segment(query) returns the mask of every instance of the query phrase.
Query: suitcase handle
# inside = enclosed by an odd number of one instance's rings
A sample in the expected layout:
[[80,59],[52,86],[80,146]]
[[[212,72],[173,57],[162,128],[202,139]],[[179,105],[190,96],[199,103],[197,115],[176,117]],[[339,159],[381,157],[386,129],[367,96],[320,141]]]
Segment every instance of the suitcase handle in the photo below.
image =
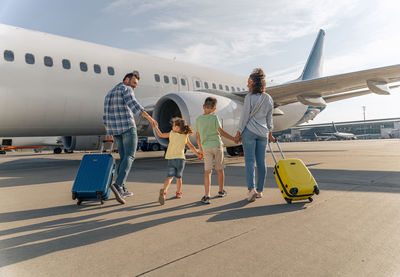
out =
[[105,143],[110,142],[111,142],[111,145],[109,154],[112,154],[113,148],[114,140],[110,139],[112,140],[103,140],[101,145],[100,152],[101,154],[103,151]]
[[[275,162],[276,165],[277,161],[277,160],[272,149],[271,144],[272,143],[268,143],[268,146],[273,158]],[[283,151],[282,151],[279,143],[278,140],[275,140],[276,143],[281,154],[283,159],[285,159],[285,157]]]

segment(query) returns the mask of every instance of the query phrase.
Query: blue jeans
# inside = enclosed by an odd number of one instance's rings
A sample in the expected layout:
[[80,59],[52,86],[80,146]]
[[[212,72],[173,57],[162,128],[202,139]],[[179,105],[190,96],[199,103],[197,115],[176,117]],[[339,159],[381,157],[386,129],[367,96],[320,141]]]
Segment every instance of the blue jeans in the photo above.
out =
[[114,137],[117,143],[118,148],[118,152],[120,156],[120,161],[117,168],[117,177],[115,183],[120,186],[124,185],[125,183],[131,168],[131,166],[134,160],[138,141],[136,128],[131,128],[123,133],[119,135],[115,135]]
[[259,193],[263,191],[264,184],[266,177],[266,162],[265,164],[266,150],[268,139],[265,137],[259,136],[245,128],[241,135],[245,161],[246,175],[246,179],[249,190],[255,188],[255,169],[254,164],[256,161],[257,169],[257,184],[256,189]]

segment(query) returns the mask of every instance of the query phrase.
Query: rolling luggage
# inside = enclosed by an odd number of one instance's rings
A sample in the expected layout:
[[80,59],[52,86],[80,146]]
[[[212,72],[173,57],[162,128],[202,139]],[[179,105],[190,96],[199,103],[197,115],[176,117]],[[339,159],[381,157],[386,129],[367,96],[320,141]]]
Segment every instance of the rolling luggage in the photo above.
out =
[[311,173],[305,165],[300,159],[292,158],[286,159],[281,149],[278,141],[276,141],[277,145],[282,156],[281,160],[277,161],[271,146],[269,142],[268,144],[269,148],[275,162],[274,173],[277,182],[280,190],[284,198],[289,205],[293,201],[308,199],[311,203],[313,200],[312,196],[319,193],[319,189],[317,184],[314,178]]
[[[72,198],[73,200],[77,199],[77,204],[80,205],[84,201],[100,201],[102,205],[104,200],[108,199],[110,192],[110,188],[115,170],[115,161],[111,154],[113,147],[113,140],[104,140],[101,147],[100,154],[90,154],[84,155],[78,170],[72,189]],[[105,142],[112,142],[110,153],[102,154]]]

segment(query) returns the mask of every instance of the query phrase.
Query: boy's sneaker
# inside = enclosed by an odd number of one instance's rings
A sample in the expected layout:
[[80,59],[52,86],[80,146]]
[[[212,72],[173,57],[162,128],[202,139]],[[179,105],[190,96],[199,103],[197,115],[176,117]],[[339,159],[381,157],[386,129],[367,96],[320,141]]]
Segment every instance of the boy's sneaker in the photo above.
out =
[[115,183],[111,185],[111,189],[113,192],[117,201],[122,204],[125,204],[126,202],[123,198],[122,192],[123,193],[122,189],[116,184]]
[[124,197],[128,197],[133,196],[133,193],[126,190],[122,193],[123,198]]
[[159,196],[159,203],[162,205],[166,204],[165,203],[165,196],[166,196],[164,192],[164,189],[160,189]]
[[210,204],[210,197],[206,196],[203,196],[202,200],[201,198],[201,203],[206,204]]
[[123,190],[122,195],[124,197],[128,197],[133,195],[133,193],[128,191],[125,186],[124,184],[122,190]]
[[227,194],[228,193],[224,190],[220,191],[219,190],[217,197],[221,198],[226,196]]
[[253,202],[255,201],[257,196],[257,192],[253,189],[249,191],[248,196],[248,202]]
[[262,198],[263,196],[263,192],[257,192],[256,198]]

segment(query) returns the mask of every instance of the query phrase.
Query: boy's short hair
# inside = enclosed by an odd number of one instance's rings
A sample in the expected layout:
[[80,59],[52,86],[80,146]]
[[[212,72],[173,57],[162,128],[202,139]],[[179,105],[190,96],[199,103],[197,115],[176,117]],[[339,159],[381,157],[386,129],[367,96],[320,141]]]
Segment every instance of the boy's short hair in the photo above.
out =
[[204,104],[205,108],[211,109],[215,108],[217,103],[217,99],[213,97],[207,97],[205,100]]

